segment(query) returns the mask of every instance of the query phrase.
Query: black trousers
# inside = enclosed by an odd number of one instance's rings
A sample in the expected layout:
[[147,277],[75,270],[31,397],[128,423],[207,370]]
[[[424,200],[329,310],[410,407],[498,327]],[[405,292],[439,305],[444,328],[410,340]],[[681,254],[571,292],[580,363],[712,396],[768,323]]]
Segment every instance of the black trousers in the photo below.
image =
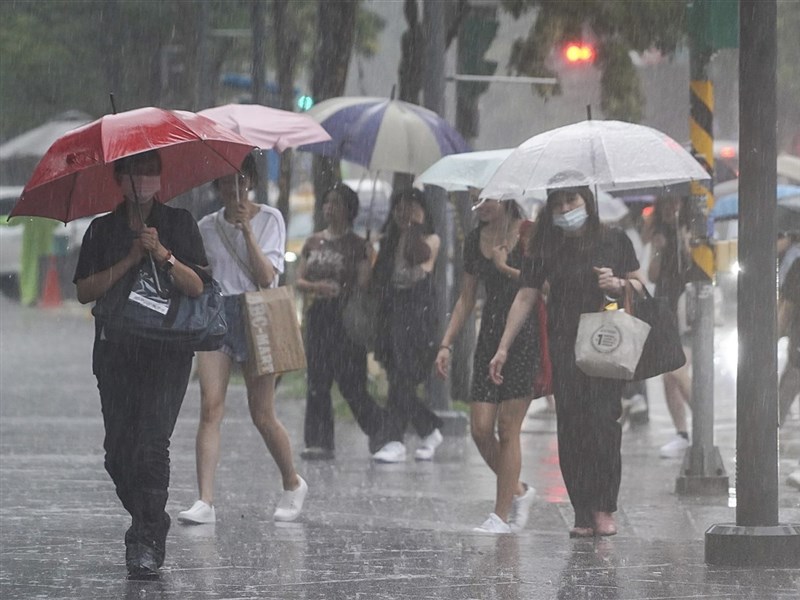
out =
[[304,426],[304,439],[306,447],[318,447],[333,450],[335,446],[334,439],[334,420],[331,396],[331,387],[335,381],[360,427],[369,438],[369,450],[373,453],[381,447],[385,437],[384,430],[387,418],[386,411],[374,401],[367,391],[367,353],[365,348],[354,343],[348,338],[343,328],[338,301],[317,300],[308,310],[306,317],[307,399]]
[[191,368],[192,352],[164,352],[160,346],[125,345],[96,341],[93,366],[99,389],[105,428],[105,467],[116,487],[116,492],[124,507],[132,516],[132,524],[125,537],[127,543],[142,543],[155,549],[162,561],[169,522],[169,517],[165,511],[170,474],[169,443],[187,387]]
[[585,376],[574,363],[574,354],[569,347],[551,353],[553,361],[554,395],[556,404],[558,449],[561,472],[574,510],[576,527],[594,527],[592,511],[616,512],[621,477],[621,425],[617,422],[621,415],[621,397],[624,381]]

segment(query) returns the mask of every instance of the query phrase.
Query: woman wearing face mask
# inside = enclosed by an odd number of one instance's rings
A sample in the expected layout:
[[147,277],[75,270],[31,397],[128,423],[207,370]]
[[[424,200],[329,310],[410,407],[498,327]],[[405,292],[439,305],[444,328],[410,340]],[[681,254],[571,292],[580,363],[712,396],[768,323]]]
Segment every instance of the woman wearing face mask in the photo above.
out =
[[636,256],[629,238],[620,230],[604,228],[599,221],[594,197],[588,187],[550,190],[531,244],[531,250],[523,263],[520,289],[511,307],[505,329],[490,367],[490,376],[498,386],[504,382],[503,371],[511,346],[527,319],[545,282],[549,283],[548,320],[551,359],[553,367],[553,387],[556,404],[559,457],[562,474],[575,512],[574,526],[570,532],[572,538],[615,534],[617,530],[613,514],[616,510],[621,471],[620,445],[621,441],[621,397],[624,381],[586,376],[575,364],[574,349],[580,314],[600,310],[608,296],[620,298],[627,279],[637,291],[642,289]]
[[481,326],[474,357],[470,416],[472,436],[482,457],[497,476],[495,509],[477,531],[489,533],[507,533],[524,529],[535,492],[533,488],[519,480],[522,460],[520,442],[521,427],[531,401],[538,356],[538,346],[536,317],[532,313],[526,320],[522,331],[510,349],[503,385],[495,385],[487,378],[489,364],[505,327],[506,318],[519,286],[520,271],[524,252],[519,236],[523,219],[516,203],[511,201],[484,200],[475,207],[480,223],[468,236],[464,244],[464,269],[461,291],[439,349],[436,361],[437,372],[442,379],[447,376],[453,344],[468,315],[474,311],[479,283],[484,283],[486,295],[481,317]]
[[417,387],[429,374],[436,355],[437,333],[436,299],[432,275],[440,245],[423,193],[415,189],[406,189],[393,193],[390,214],[384,228],[384,234],[374,268],[372,284],[379,298],[378,332],[375,355],[387,370],[389,387],[387,400],[388,416],[381,447],[372,457],[377,462],[393,463],[406,461],[406,449],[403,439],[409,420],[422,441],[415,453],[416,460],[432,460],[435,451],[442,440],[442,420],[417,397]]
[[[105,466],[115,485],[117,494],[133,521],[125,536],[127,570],[132,577],[156,576],[164,560],[166,536],[171,522],[165,510],[169,477],[169,442],[188,383],[193,353],[164,343],[143,340],[139,338],[109,339],[102,320],[97,319],[93,356],[93,371],[97,379],[105,428]],[[116,210],[93,221],[84,237],[75,276],[78,300],[82,303],[100,301],[112,311],[127,299],[141,265],[151,268],[151,256],[162,280],[169,279],[184,294],[195,297],[202,293],[207,259],[197,225],[189,212],[154,201],[160,189],[161,161],[156,150],[116,161],[114,165],[115,178],[125,199]]]
[[[248,192],[257,182],[256,164],[252,156],[247,156],[242,165],[242,173],[220,178],[214,182],[224,208],[203,218],[199,224],[212,272],[222,289],[228,331],[219,351],[198,352],[198,370],[201,392],[201,412],[196,441],[196,452],[199,498],[192,507],[179,513],[178,519],[185,523],[203,524],[215,522],[214,481],[220,453],[220,430],[228,384],[234,362],[244,366],[249,356],[240,294],[260,288],[276,287],[284,264],[285,226],[280,212],[272,207],[256,204],[248,199]],[[243,369],[251,418],[280,471],[283,491],[272,518],[277,521],[294,521],[300,514],[309,487],[295,470],[288,433],[276,414],[274,404],[275,374],[255,375]]]

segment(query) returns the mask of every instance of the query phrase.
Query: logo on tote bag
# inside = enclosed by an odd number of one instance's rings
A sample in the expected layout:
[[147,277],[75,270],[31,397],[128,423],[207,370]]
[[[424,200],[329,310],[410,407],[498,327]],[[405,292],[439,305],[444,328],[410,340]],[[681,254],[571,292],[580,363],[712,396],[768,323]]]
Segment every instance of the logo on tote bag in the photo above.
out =
[[622,342],[622,331],[616,326],[608,324],[604,324],[593,332],[591,339],[591,343],[594,350],[601,353],[611,353],[618,349]]

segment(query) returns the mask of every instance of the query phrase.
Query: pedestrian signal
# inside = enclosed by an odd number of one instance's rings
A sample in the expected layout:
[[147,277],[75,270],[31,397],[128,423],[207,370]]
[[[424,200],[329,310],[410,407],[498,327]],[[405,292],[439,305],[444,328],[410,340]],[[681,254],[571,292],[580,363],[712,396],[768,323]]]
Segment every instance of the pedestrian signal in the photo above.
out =
[[309,95],[300,95],[297,100],[297,107],[302,111],[306,111],[312,108],[314,104],[314,99]]

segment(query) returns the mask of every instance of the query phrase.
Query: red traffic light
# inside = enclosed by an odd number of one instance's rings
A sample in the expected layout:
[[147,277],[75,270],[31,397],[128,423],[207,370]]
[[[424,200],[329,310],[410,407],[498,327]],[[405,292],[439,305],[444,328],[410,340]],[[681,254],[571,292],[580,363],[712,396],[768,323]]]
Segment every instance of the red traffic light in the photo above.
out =
[[573,42],[566,45],[563,52],[564,57],[568,63],[575,64],[590,64],[594,62],[595,56],[595,50],[593,45],[581,43]]

